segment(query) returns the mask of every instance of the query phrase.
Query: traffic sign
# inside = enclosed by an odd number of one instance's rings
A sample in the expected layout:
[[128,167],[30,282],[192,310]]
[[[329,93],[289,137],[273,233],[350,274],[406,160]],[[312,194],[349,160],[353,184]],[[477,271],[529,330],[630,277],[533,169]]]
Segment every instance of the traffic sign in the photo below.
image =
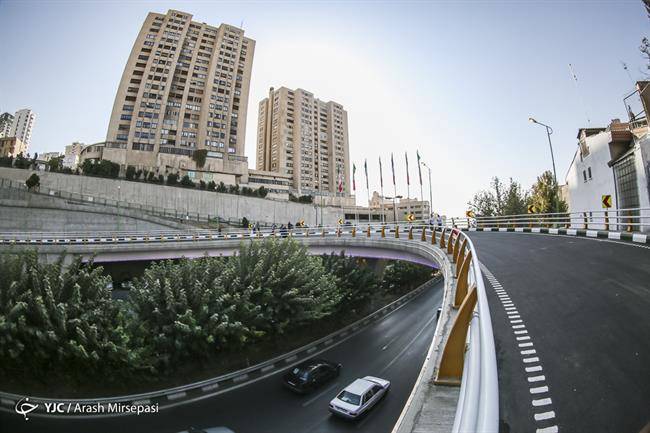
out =
[[338,225],[343,225],[344,221],[343,218],[339,218],[338,221]]
[[467,211],[466,212],[466,216],[469,218],[474,218],[475,216],[475,212],[474,212],[470,210],[469,210]]
[[602,208],[611,208],[612,206],[612,196],[610,195],[602,195],[601,201],[602,205]]
[[536,213],[536,209],[534,205],[528,205],[527,208],[527,212],[530,213]]
[[411,222],[415,221],[415,214],[412,213],[407,215],[407,221]]

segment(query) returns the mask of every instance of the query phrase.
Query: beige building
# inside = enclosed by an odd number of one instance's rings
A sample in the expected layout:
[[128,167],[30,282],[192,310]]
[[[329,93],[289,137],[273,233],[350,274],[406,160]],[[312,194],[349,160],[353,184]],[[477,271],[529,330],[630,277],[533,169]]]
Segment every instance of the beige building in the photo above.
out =
[[[347,113],[340,104],[333,102],[324,102],[314,97],[312,93],[302,89],[291,90],[285,87],[277,89],[271,88],[268,96],[259,103],[256,157],[256,169],[276,172],[292,176],[292,189],[300,195],[309,194],[317,197],[322,193],[327,196],[350,196],[348,125]],[[338,191],[339,182],[342,182],[342,194]],[[318,204],[320,199],[316,198]]]
[[[129,165],[162,173],[177,172],[208,181],[208,173],[227,174],[216,178],[238,181],[247,174],[247,160],[244,154],[246,114],[255,41],[245,37],[242,29],[224,24],[217,27],[193,21],[190,14],[170,9],[166,14],[148,13],[135,42],[119,84],[109,124],[103,158],[119,163],[123,169]],[[194,158],[196,150],[205,150],[205,161],[198,165]]]
[[77,168],[82,149],[85,146],[84,143],[78,142],[73,142],[72,144],[65,146],[64,157],[62,164],[63,166],[68,168],[73,169]]
[[14,121],[14,116],[8,112],[4,112],[6,113],[0,114],[0,138],[9,137],[10,135],[12,125]]
[[27,157],[28,147],[26,143],[22,142],[19,138],[15,137],[4,137],[0,139],[0,156],[8,156],[15,157],[21,153],[22,153],[24,157]]
[[374,191],[369,203],[369,209],[376,210],[384,214],[385,221],[406,221],[407,216],[412,213],[418,221],[430,219],[430,207],[429,202],[411,198],[398,198],[395,200],[382,198],[378,192]]
[[35,114],[29,109],[23,109],[16,111],[8,137],[16,137],[23,143],[26,148],[28,148],[31,142],[32,132],[35,120]]

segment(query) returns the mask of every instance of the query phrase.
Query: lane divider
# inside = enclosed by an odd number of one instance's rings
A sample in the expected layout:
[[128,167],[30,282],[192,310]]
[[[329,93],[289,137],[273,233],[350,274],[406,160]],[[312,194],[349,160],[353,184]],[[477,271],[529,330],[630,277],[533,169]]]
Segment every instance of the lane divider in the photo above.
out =
[[481,264],[482,273],[487,279],[504,307],[509,325],[512,329],[527,379],[527,385],[531,398],[531,403],[533,414],[533,419],[536,429],[536,433],[558,433],[558,428],[555,419],[556,415],[553,409],[549,388],[546,382],[546,377],[543,373],[543,367],[539,355],[536,350],[524,322],[509,295],[498,280],[485,266]]
[[[650,238],[649,234],[639,233],[619,232],[596,230],[557,228],[540,228],[536,227],[530,228],[513,228],[501,228],[497,231],[504,232],[531,233],[536,233],[560,235],[576,236],[592,238],[629,241],[635,243],[646,244],[650,244]],[[478,228],[473,227],[468,229],[464,228],[460,230],[474,232],[481,231],[488,232],[496,230],[490,227]]]

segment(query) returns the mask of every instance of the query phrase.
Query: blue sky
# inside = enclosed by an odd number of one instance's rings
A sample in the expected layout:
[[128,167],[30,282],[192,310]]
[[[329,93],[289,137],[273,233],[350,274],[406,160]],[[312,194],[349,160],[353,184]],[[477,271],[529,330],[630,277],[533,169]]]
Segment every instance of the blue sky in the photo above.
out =
[[[246,35],[256,40],[245,149],[253,168],[258,104],[272,86],[303,87],[322,99],[341,102],[349,113],[350,155],[359,168],[368,157],[371,191],[379,188],[377,156],[384,158],[384,179],[389,183],[389,152],[395,152],[399,194],[406,194],[403,152],[408,151],[411,164],[411,196],[420,196],[414,155],[417,149],[433,169],[434,209],[450,215],[461,215],[474,192],[487,186],[492,176],[512,177],[528,189],[539,173],[552,167],[544,129],[526,121],[531,115],[555,128],[553,139],[558,175],[561,184],[575,150],[577,129],[587,125],[586,110],[593,126],[604,126],[614,117],[626,118],[622,97],[634,87],[620,62],[627,62],[633,79],[641,78],[644,65],[638,47],[650,24],[640,1],[423,1],[415,2],[293,1],[273,2],[155,1],[58,1],[0,0],[0,37],[6,50],[0,71],[0,111],[13,111],[28,106],[37,113],[31,151],[60,151],[74,140],[90,143],[104,140],[115,93],[129,52],[147,11],[166,12],[170,7],[194,14],[194,20],[217,25],[223,22],[239,26],[243,22]],[[362,169],[357,171],[358,203],[365,203],[366,192]],[[572,63],[578,77],[578,89],[570,77],[567,64]]]

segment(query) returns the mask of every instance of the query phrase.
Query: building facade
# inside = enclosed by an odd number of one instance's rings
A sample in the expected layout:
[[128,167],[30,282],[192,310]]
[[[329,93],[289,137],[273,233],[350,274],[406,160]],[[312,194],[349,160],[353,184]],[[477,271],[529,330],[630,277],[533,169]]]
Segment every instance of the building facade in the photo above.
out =
[[0,138],[9,137],[14,120],[14,116],[7,112],[0,115]]
[[259,103],[256,157],[256,169],[291,175],[293,190],[302,195],[350,196],[348,125],[347,113],[339,103],[321,101],[308,91],[301,89],[292,90],[285,87],[277,89],[271,88],[268,96]]
[[85,146],[84,143],[78,142],[73,142],[72,144],[65,146],[64,158],[62,163],[64,168],[65,167],[72,169],[77,168],[82,150]]
[[[117,92],[109,124],[103,158],[119,163],[123,169],[130,165],[164,174],[168,172],[190,173],[200,178],[203,173],[227,173],[236,178],[246,174],[247,162],[244,152],[247,107],[255,41],[244,36],[244,30],[224,24],[217,27],[193,21],[190,14],[170,9],[166,14],[148,13],[136,40],[124,70]],[[206,158],[195,158],[196,150],[202,150]]]
[[29,109],[23,109],[17,111],[14,116],[13,122],[8,136],[18,138],[24,145],[28,149],[31,143],[32,132],[35,120],[35,114]]
[[27,145],[18,138],[13,136],[11,137],[6,137],[0,138],[0,156],[4,157],[8,156],[15,157],[21,153],[27,158]]
[[63,155],[59,152],[46,152],[39,155],[39,159],[45,162],[47,162],[55,158],[62,156]]

